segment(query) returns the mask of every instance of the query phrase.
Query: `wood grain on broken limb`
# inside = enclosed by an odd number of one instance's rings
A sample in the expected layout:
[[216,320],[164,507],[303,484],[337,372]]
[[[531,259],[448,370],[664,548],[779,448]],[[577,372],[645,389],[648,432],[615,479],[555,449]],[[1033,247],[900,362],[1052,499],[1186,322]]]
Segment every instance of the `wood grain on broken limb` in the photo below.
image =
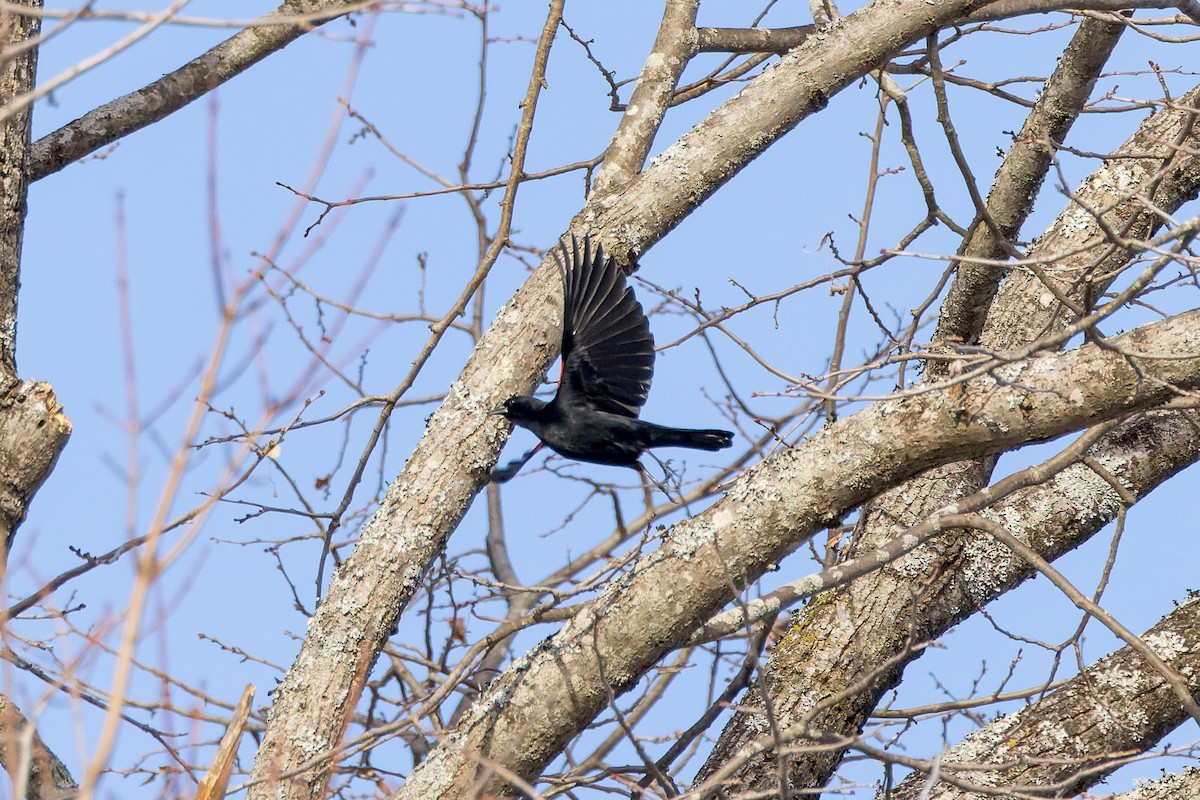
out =
[[50,473],[71,432],[71,425],[49,385],[41,382],[12,380],[0,389],[0,533],[5,543],[9,543],[16,528],[24,519],[31,499]]

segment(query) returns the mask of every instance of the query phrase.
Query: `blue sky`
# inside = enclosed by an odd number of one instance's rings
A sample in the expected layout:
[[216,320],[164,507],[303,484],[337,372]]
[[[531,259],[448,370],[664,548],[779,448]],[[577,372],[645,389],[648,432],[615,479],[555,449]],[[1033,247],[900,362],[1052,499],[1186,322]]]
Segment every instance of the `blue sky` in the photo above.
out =
[[[137,534],[149,523],[220,320],[216,268],[226,295],[257,268],[285,230],[276,261],[325,297],[344,297],[365,279],[357,307],[384,314],[414,313],[420,288],[429,313],[441,315],[476,265],[476,233],[467,206],[456,196],[361,204],[334,213],[305,237],[321,211],[276,184],[303,187],[327,140],[332,151],[312,193],[326,199],[427,190],[435,185],[345,118],[343,99],[409,156],[454,181],[474,112],[479,25],[451,14],[387,14],[332,23],[165,120],[122,140],[113,151],[35,183],[30,193],[17,356],[22,376],[50,381],[76,430],[33,507],[11,556],[7,592],[19,598],[77,560],[68,547],[98,555],[125,540],[130,505]],[[732,278],[758,295],[777,291],[840,266],[821,240],[830,231],[844,254],[852,253],[863,196],[876,101],[870,84],[852,86],[753,164],[643,257],[641,276],[717,307],[744,301]],[[306,624],[266,542],[311,534],[312,524],[299,516],[271,513],[238,523],[252,508],[223,503],[200,531],[171,535],[164,546],[180,548],[153,596],[138,656],[227,703],[252,681],[263,706],[278,670],[222,650],[212,639],[286,667]],[[356,396],[340,379],[321,369],[306,378],[307,353],[274,299],[257,289],[257,308],[232,340],[216,407],[251,420],[299,380],[309,419],[335,412]],[[1180,535],[1180,508],[1196,481],[1186,474],[1136,508],[1107,598],[1128,627],[1142,631],[1195,585],[1196,543]],[[561,34],[555,44],[529,153],[529,172],[592,158],[601,153],[619,117],[608,110],[607,86],[578,45]],[[594,500],[561,531],[548,535],[587,494],[587,487],[542,471],[504,487],[506,525],[522,579],[533,581],[609,531],[612,508]],[[35,137],[154,79],[230,34],[230,30],[172,26],[68,84],[35,108]],[[335,503],[375,416],[368,412],[287,437],[278,460],[288,472],[260,468],[235,497],[268,505],[293,506],[289,478],[329,509]],[[791,374],[824,373],[841,298],[821,288],[746,314],[730,325],[763,356]],[[426,334],[425,323],[352,319],[329,344],[330,358],[370,394],[389,392],[403,375]],[[699,338],[660,354],[645,418],[698,427],[721,426],[720,410],[704,399],[725,392]],[[502,175],[534,46],[518,37],[490,48],[487,99],[471,180]],[[620,80],[635,77],[658,25],[658,4],[568,2],[566,18]],[[1004,672],[1016,646],[974,619],[919,662],[901,691],[901,704],[936,695],[927,673],[966,693],[986,651],[989,670]],[[83,764],[94,743],[97,714],[11,669],[5,677],[27,714],[43,714],[42,735],[71,766]],[[1071,30],[1031,37],[981,35],[953,51],[967,73],[985,80],[1021,71],[1045,76]],[[957,128],[980,181],[987,181],[1025,112],[972,90],[952,93]],[[522,186],[512,236],[520,245],[548,248],[583,202],[579,173]],[[68,617],[77,628],[100,630],[111,644],[135,574],[128,558],[76,580],[51,599],[58,608],[87,604]],[[1030,636],[1052,640],[1074,629],[1078,617],[1044,581],[1035,581],[997,604],[994,614]],[[433,405],[399,410],[351,506],[358,521],[370,515],[377,489],[399,471]],[[905,258],[866,278],[873,302],[900,319],[931,290],[943,264]],[[884,177],[867,255],[889,246],[924,214],[910,171]],[[122,240],[128,277],[138,406],[143,420],[164,405],[138,440],[138,492],[129,497],[126,380],[118,286]],[[970,212],[933,119],[929,88],[916,85],[911,97],[927,167],[942,178],[940,200],[965,224]],[[126,34],[130,23],[91,21],[74,25],[44,46],[39,69],[44,80]],[[774,396],[787,387],[727,340],[715,344],[736,386],[760,414],[777,413],[792,402]],[[436,397],[453,380],[471,347],[467,334],[451,331],[410,394]],[[235,450],[216,445],[199,451],[172,508],[176,514],[201,501]],[[1101,151],[1122,141],[1143,114],[1093,115],[1078,125],[1078,146]],[[319,544],[311,539],[280,550],[301,602],[311,609]],[[537,36],[543,3],[501,3],[490,24],[497,38]],[[1181,52],[1129,35],[1112,63],[1123,69],[1178,66]],[[486,285],[485,316],[489,318],[527,274],[520,260],[503,256]],[[655,146],[662,150],[737,86],[671,111]],[[479,501],[456,534],[452,548],[465,565],[477,564],[486,521]],[[287,304],[306,336],[316,339],[337,314],[296,293]],[[1104,561],[1104,536],[1067,558],[1065,568],[1087,591]],[[272,4],[194,1],[185,14],[216,17],[267,12]],[[63,653],[86,650],[61,622],[13,625],[21,636],[53,636]],[[134,778],[107,778],[102,796],[157,797],[163,788]],[[847,361],[876,346],[877,332],[862,309],[854,316]],[[746,24],[742,3],[708,1],[700,24]],[[1119,96],[1154,95],[1154,78],[1116,75],[1101,82]],[[657,341],[670,342],[692,326],[678,314],[655,314],[652,321]],[[157,748],[140,732],[124,730],[115,765]],[[91,650],[80,668],[88,681],[106,687],[112,660]],[[1062,196],[1047,192],[1025,231],[1032,237],[1060,209]],[[134,681],[134,698],[154,699],[167,690],[144,672]],[[956,244],[943,228],[920,241],[921,252],[946,252]],[[893,124],[882,157],[887,168],[906,164]],[[810,571],[799,553],[763,586]],[[689,478],[705,474],[718,460],[706,454],[686,457]],[[769,17],[780,25],[806,23],[803,8],[788,6]],[[1091,629],[1084,651],[1091,657],[1107,651],[1111,638]],[[569,474],[630,483],[602,468],[572,466]],[[205,423],[205,436],[233,432],[233,424],[214,412]],[[1044,449],[1004,461],[1008,472],[1050,453]],[[532,446],[530,434],[518,432],[502,460]],[[1070,180],[1084,176],[1092,163],[1075,159],[1063,164]],[[420,637],[424,620],[408,615],[400,636]],[[640,489],[619,494],[627,513],[637,513]],[[1166,76],[1174,92],[1186,91],[1195,76]],[[1028,680],[1035,681],[1046,663],[1028,655]],[[333,495],[312,488],[317,478],[333,474]],[[692,79],[718,61],[710,55],[688,69]],[[484,202],[494,231],[499,191]],[[352,39],[370,32],[372,43],[360,53]],[[190,707],[196,700],[170,688],[175,703]],[[644,286],[637,290],[647,308],[658,304]],[[163,714],[151,723],[187,727]],[[295,404],[274,417],[290,420]]]

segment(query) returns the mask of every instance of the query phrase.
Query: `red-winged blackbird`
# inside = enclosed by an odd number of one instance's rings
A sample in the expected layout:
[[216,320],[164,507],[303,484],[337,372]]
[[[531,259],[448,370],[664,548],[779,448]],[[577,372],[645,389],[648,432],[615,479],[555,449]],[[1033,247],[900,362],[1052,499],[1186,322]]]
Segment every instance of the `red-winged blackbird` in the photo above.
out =
[[578,241],[572,235],[570,251],[563,242],[561,268],[564,290],[564,326],[561,349],[563,366],[557,393],[549,403],[529,396],[513,396],[493,411],[530,430],[541,440],[536,447],[490,476],[496,482],[508,481],[544,444],[565,457],[589,462],[641,469],[638,459],[649,447],[675,446],[713,451],[731,446],[733,433],[722,430],[694,430],[665,427],[637,419],[647,397],[654,366],[654,345],[647,318],[620,270],[598,243],[593,251],[589,237],[585,237],[581,254]]

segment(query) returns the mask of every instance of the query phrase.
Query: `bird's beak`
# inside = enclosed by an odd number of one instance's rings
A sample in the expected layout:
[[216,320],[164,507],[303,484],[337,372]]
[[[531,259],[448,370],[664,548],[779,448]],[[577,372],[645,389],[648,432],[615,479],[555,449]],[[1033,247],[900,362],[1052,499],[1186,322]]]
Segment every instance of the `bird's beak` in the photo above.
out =
[[490,415],[497,415],[504,416],[506,412],[505,406],[501,404],[491,409],[488,413]]

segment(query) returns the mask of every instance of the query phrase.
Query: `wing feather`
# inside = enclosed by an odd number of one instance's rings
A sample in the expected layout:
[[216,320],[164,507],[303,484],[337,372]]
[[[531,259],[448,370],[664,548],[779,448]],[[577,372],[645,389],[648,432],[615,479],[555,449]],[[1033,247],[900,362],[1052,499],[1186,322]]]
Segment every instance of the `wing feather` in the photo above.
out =
[[561,243],[561,262],[564,290],[564,327],[562,343],[563,370],[558,401],[570,404],[582,403],[593,408],[635,418],[646,401],[653,372],[654,345],[647,318],[621,271],[598,243],[593,249],[589,236],[584,238],[582,245],[572,236],[569,250],[565,241]]

